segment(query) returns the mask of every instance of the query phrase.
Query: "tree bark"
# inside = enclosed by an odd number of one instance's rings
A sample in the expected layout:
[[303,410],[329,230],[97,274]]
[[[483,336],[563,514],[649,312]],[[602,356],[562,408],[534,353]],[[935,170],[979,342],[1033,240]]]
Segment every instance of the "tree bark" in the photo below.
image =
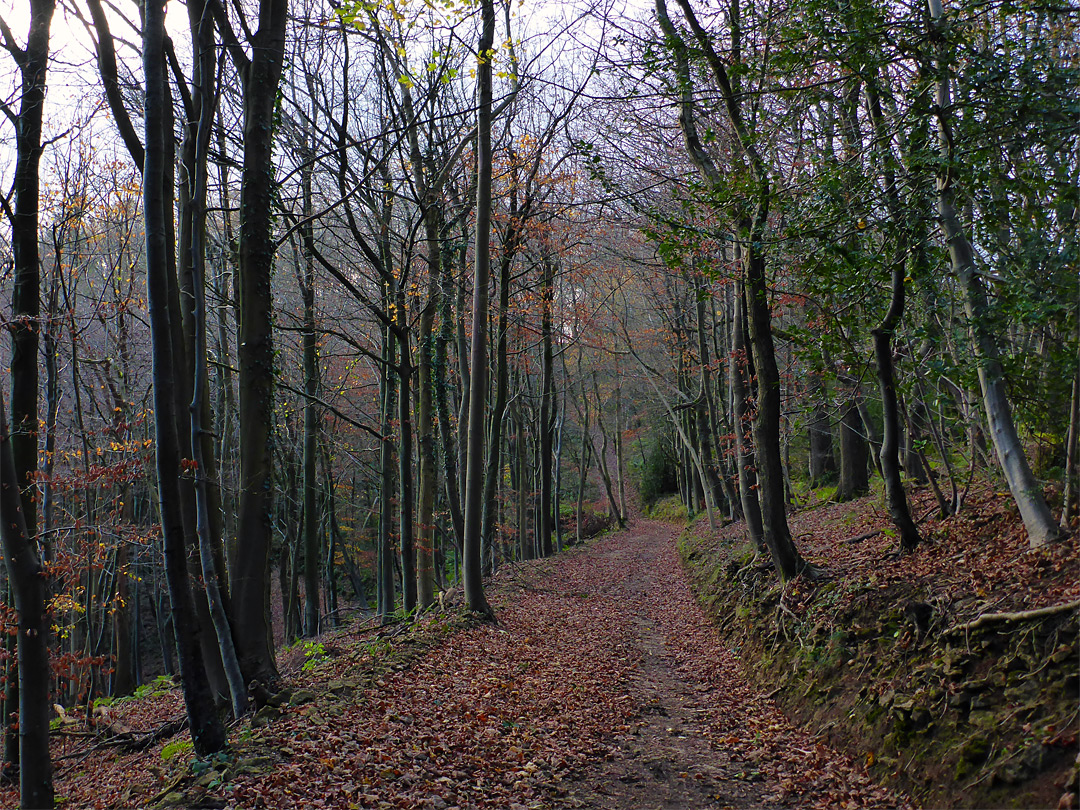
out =
[[[20,105],[15,120],[15,167],[13,180],[14,206],[10,210],[14,281],[12,289],[12,351],[10,365],[11,422],[10,445],[12,468],[5,471],[5,481],[17,482],[16,505],[21,503],[25,541],[33,553],[38,534],[36,479],[38,469],[39,383],[38,369],[40,296],[39,221],[41,140],[50,46],[50,30],[56,0],[31,0],[27,46],[22,50],[7,36],[4,44],[18,66]],[[24,807],[29,793],[52,805],[51,773],[37,772],[33,763],[26,763],[19,753],[24,744],[21,728],[16,746],[14,704],[18,702],[20,715],[25,698],[20,692],[23,644],[21,634],[18,643],[20,663],[8,665],[4,723],[5,743],[5,768],[31,767],[35,783],[27,782],[23,794]],[[41,606],[24,605],[30,611],[44,610],[45,592],[40,591]],[[45,759],[41,767],[48,767],[47,715],[45,723]],[[12,585],[16,602],[21,597],[18,583]],[[31,687],[36,700],[42,698],[40,691]],[[29,704],[36,719],[41,710]],[[42,752],[35,739],[34,756]],[[27,591],[22,597],[37,598]],[[47,687],[44,699],[48,710]]]
[[165,74],[165,24],[164,3],[147,2],[143,27],[143,58],[145,81],[145,134],[146,152],[143,183],[143,206],[145,226],[145,254],[153,365],[153,392],[158,487],[166,571],[183,690],[195,752],[202,757],[223,749],[227,739],[207,680],[198,638],[199,632],[187,571],[187,548],[179,486],[182,474],[174,390],[176,370],[173,354],[173,328],[170,322],[169,279],[171,231],[167,209],[171,207],[171,184],[166,184],[166,139],[171,136],[166,127],[167,84]]
[[517,245],[516,206],[512,200],[510,215],[511,220],[503,246],[499,276],[499,295],[496,321],[495,394],[487,421],[489,428],[487,439],[487,453],[484,483],[484,509],[482,519],[482,553],[485,559],[493,560],[498,530],[498,506],[497,495],[502,473],[503,423],[508,395],[508,335],[509,293],[512,267]]
[[399,440],[398,455],[399,477],[398,521],[399,535],[399,555],[401,571],[402,606],[406,615],[415,610],[417,597],[416,561],[414,535],[414,505],[412,404],[411,395],[412,363],[407,331],[406,302],[403,288],[399,286],[397,290],[397,306],[395,312],[401,338],[398,367],[398,382],[399,386],[398,405]]
[[238,362],[241,482],[237,527],[237,557],[230,576],[234,628],[240,660],[246,680],[272,684],[279,680],[269,629],[268,579],[272,534],[273,496],[272,492],[274,400],[273,306],[271,280],[276,250],[272,236],[274,181],[273,139],[276,105],[284,57],[288,0],[259,0],[257,28],[251,37],[251,58],[248,62],[237,45],[229,48],[242,79],[244,110],[243,138],[244,148],[240,201],[238,289],[239,307]]
[[215,46],[211,19],[197,1],[189,5],[195,54],[192,87],[193,121],[188,124],[194,131],[194,159],[189,167],[188,181],[191,187],[189,227],[193,321],[192,367],[194,372],[189,409],[191,457],[195,466],[196,528],[203,586],[221,661],[227,682],[234,717],[239,718],[246,712],[248,701],[247,689],[236,654],[232,632],[220,583],[224,575],[222,568],[219,519],[216,534],[211,527],[212,514],[220,515],[219,498],[211,502],[211,488],[217,486],[216,477],[212,481],[213,447],[209,430],[202,422],[209,409],[206,326],[205,224],[207,191],[207,162],[214,111],[214,92]]
[[[378,614],[383,623],[388,620],[395,608],[395,590],[393,565],[394,549],[393,539],[394,529],[393,507],[394,485],[394,449],[392,424],[394,417],[396,387],[393,370],[396,362],[396,341],[392,329],[388,326],[383,329],[383,351],[380,378],[382,415],[380,428],[383,436],[380,446],[380,511],[378,549]],[[386,301],[392,300],[392,290],[383,294]]]
[[452,305],[453,280],[451,264],[445,257],[441,262],[442,269],[441,288],[439,308],[439,329],[434,342],[434,356],[432,360],[434,381],[434,396],[437,415],[447,503],[450,513],[455,543],[460,557],[464,530],[455,432],[450,422],[449,397],[447,371],[449,360],[449,347],[452,341],[455,320]]
[[810,371],[807,376],[807,389],[806,396],[810,400],[812,408],[808,426],[809,450],[809,485],[813,488],[820,487],[836,474],[836,463],[833,451],[833,441],[832,430],[827,408],[827,389],[822,373],[815,371]]
[[[733,399],[733,419],[734,423],[740,499],[748,534],[753,545],[759,552],[767,551],[764,539],[760,504],[757,493],[757,476],[755,455],[752,437],[753,407],[751,400],[751,381],[754,376],[752,355],[746,342],[745,286],[741,278],[736,281],[732,325],[732,350],[729,366],[729,376]],[[741,250],[737,244],[736,261],[741,261]]]
[[908,249],[906,228],[896,184],[894,161],[875,84],[871,81],[867,86],[866,93],[885,182],[886,202],[896,230],[897,250],[892,262],[890,303],[884,319],[872,332],[877,363],[877,373],[883,408],[883,437],[879,457],[891,519],[899,534],[900,552],[909,553],[916,549],[921,539],[911,515],[901,476],[900,462],[901,426],[892,349],[893,337],[902,319],[905,303],[905,281]]
[[25,502],[19,491],[12,444],[6,418],[6,407],[0,390],[0,481],[0,529],[8,575],[18,616],[17,633],[18,674],[20,686],[18,697],[18,717],[20,806],[26,810],[52,807],[54,802],[52,772],[49,744],[49,725],[51,709],[49,686],[52,682],[48,650],[49,624],[46,612],[46,578],[44,569],[25,521]]
[[485,403],[487,392],[487,330],[490,265],[489,243],[490,233],[492,163],[491,146],[492,81],[491,51],[494,39],[495,19],[494,0],[481,0],[482,31],[478,43],[477,85],[479,102],[477,116],[477,196],[474,255],[474,287],[470,363],[472,376],[468,413],[468,440],[464,521],[464,541],[463,570],[465,602],[468,608],[484,617],[493,618],[494,614],[485,596],[481,567],[482,525],[484,498]]
[[712,393],[712,375],[711,362],[706,335],[705,308],[706,301],[704,288],[698,287],[695,291],[697,299],[695,310],[697,330],[697,344],[700,368],[700,385],[695,409],[698,439],[706,481],[703,483],[711,489],[714,503],[722,504],[725,498],[715,449],[717,445],[713,428],[714,422],[713,415],[715,410]]
[[950,125],[951,94],[949,77],[941,55],[945,35],[938,27],[943,12],[940,0],[928,0],[931,19],[931,35],[939,39],[939,77],[937,81],[937,113],[941,159],[937,187],[937,205],[941,230],[948,248],[951,266],[963,289],[965,310],[978,362],[978,375],[987,422],[1002,471],[1028,533],[1031,547],[1038,548],[1061,537],[1060,528],[1054,520],[1042,492],[1042,488],[1030,468],[1016,429],[1007,395],[998,346],[989,324],[990,306],[982,280],[975,266],[974,251],[963,229],[955,206],[953,186],[956,170],[951,144]]
[[[554,264],[551,257],[545,257],[541,264],[541,338],[542,348],[541,377],[541,403],[539,417],[540,463],[539,473],[540,483],[539,547],[541,556],[548,557],[553,553],[552,541],[553,525],[553,449],[552,434],[554,423],[553,415],[554,397],[554,368],[552,338],[552,308],[554,297]],[[622,508],[616,503],[614,507],[617,514],[622,515]]]
[[[794,578],[808,568],[793,542],[786,518],[785,481],[780,439],[781,391],[772,333],[771,309],[768,297],[764,248],[770,205],[773,194],[770,174],[743,117],[741,94],[737,92],[723,61],[716,52],[708,33],[701,26],[688,0],[677,0],[719,90],[740,151],[746,159],[750,173],[752,214],[738,213],[736,217],[742,252],[742,276],[744,280],[750,339],[757,378],[757,407],[753,423],[763,536],[782,579]],[[657,0],[656,5],[662,28],[676,55],[685,86],[680,119],[688,151],[705,179],[718,186],[719,172],[699,140],[693,118],[693,102],[690,92],[686,47],[668,18],[665,0]]]
[[868,465],[869,455],[869,446],[864,433],[864,426],[857,400],[859,394],[854,390],[841,407],[840,434],[841,459],[839,480],[834,497],[839,502],[848,501],[865,494],[869,491]]
[[1073,379],[1070,408],[1070,417],[1066,440],[1066,461],[1064,475],[1063,500],[1061,517],[1059,525],[1063,531],[1070,531],[1072,518],[1077,513],[1076,500],[1078,476],[1080,478],[1080,465],[1077,460],[1080,431],[1080,365]]
[[304,270],[301,288],[304,310],[303,361],[305,396],[303,409],[304,417],[303,446],[303,515],[304,574],[305,592],[304,637],[313,637],[320,632],[320,582],[319,571],[322,554],[319,527],[317,456],[319,437],[319,411],[316,401],[319,396],[320,374],[315,316],[314,227],[310,218],[312,210],[311,163],[313,152],[305,136],[305,146],[308,151],[302,176],[305,222],[301,229],[302,257]]

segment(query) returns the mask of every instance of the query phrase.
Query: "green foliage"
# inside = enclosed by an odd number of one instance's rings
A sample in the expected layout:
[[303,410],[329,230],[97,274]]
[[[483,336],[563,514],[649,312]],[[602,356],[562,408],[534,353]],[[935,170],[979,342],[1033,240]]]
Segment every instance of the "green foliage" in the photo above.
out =
[[176,684],[170,676],[160,675],[150,682],[139,685],[130,696],[112,699],[108,698],[100,698],[95,701],[95,706],[105,706],[123,703],[128,701],[139,700],[165,694],[176,688]]
[[650,507],[663,496],[678,491],[677,476],[677,458],[672,439],[669,434],[661,434],[654,439],[644,458],[639,485],[639,490],[644,506]]
[[315,641],[304,641],[302,647],[305,657],[305,662],[302,666],[303,671],[309,671],[328,659],[327,651],[325,647],[321,642]]
[[364,644],[362,648],[364,652],[374,658],[378,658],[385,655],[389,655],[393,650],[393,645],[388,639],[380,638],[376,638],[371,641]]
[[193,751],[193,742],[189,739],[184,739],[171,742],[164,746],[161,752],[161,757],[163,761],[169,761],[187,753]]

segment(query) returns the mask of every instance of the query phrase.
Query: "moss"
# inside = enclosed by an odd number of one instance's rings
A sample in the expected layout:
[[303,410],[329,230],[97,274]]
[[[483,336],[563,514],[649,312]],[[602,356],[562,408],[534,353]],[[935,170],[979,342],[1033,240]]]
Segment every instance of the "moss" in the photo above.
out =
[[[1033,723],[1038,741],[1054,737],[1047,729],[1055,721],[1059,730],[1074,725],[1075,697],[1076,672],[1074,615],[1037,626],[1034,633],[999,634],[994,627],[958,642],[935,631],[913,644],[911,622],[902,605],[930,602],[930,595],[912,583],[876,577],[863,581],[837,578],[797,592],[798,622],[777,610],[776,603],[791,596],[778,585],[775,575],[757,566],[754,550],[739,541],[703,537],[704,530],[696,527],[684,531],[677,546],[698,599],[764,690],[778,689],[777,701],[792,719],[815,731],[827,728],[827,740],[857,757],[874,750],[880,756],[872,771],[878,778],[910,793],[918,803],[934,806],[1016,806],[1020,797],[1028,806],[1044,804],[1070,752],[1058,747],[1028,753]],[[1011,780],[1004,794],[1002,772]],[[1015,765],[1004,768],[1015,750]]]
[[678,496],[670,496],[659,499],[649,510],[648,514],[650,518],[671,523],[684,524],[688,523],[688,516],[686,508]]

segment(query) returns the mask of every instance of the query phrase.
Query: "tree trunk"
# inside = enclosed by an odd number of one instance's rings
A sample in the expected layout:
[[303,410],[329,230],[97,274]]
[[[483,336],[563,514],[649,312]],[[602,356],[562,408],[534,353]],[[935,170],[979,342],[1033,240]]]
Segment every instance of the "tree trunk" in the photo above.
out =
[[776,365],[771,326],[771,313],[766,286],[764,258],[759,252],[764,242],[763,233],[767,211],[767,198],[760,200],[754,224],[749,232],[750,242],[743,250],[748,254],[745,269],[751,339],[758,386],[757,408],[753,424],[764,540],[783,579],[787,580],[799,575],[807,566],[792,541],[786,517],[785,485],[780,440],[781,395],[779,373]]
[[459,478],[459,469],[456,446],[456,433],[451,424],[450,417],[447,371],[449,360],[449,346],[452,341],[455,318],[452,307],[453,276],[451,262],[443,259],[439,313],[439,328],[435,342],[434,356],[432,361],[434,377],[434,396],[437,415],[447,503],[450,513],[455,543],[460,556],[464,531]]
[[[554,262],[549,256],[541,262],[541,330],[542,354],[541,373],[542,377],[539,422],[540,460],[539,470],[540,486],[539,546],[541,556],[547,557],[552,555],[553,509],[552,485],[553,481],[553,444],[554,368],[552,338],[552,308],[554,296]],[[621,508],[615,503],[616,514],[622,514]]]
[[203,419],[209,410],[209,389],[207,375],[206,319],[205,226],[207,190],[207,161],[213,120],[215,48],[212,21],[208,13],[194,2],[189,5],[195,52],[192,92],[194,119],[188,126],[194,130],[194,159],[189,167],[188,183],[192,189],[188,219],[191,271],[193,330],[192,364],[194,373],[189,409],[191,457],[195,463],[196,529],[203,586],[221,661],[227,682],[234,717],[239,718],[246,712],[248,701],[247,689],[239,664],[220,584],[224,575],[220,550],[220,520],[215,534],[211,526],[212,514],[220,515],[219,498],[211,504],[210,490],[218,481],[209,479],[213,462],[213,447],[209,428],[204,428]]
[[[740,500],[748,534],[753,545],[759,552],[767,551],[763,533],[760,502],[757,493],[757,473],[752,435],[753,407],[751,400],[751,387],[754,374],[752,355],[746,340],[746,323],[745,286],[741,278],[736,283],[732,324],[732,351],[729,363],[729,376],[733,399],[733,419],[734,423]],[[736,243],[736,261],[741,263],[741,247]]]
[[[938,119],[941,159],[939,166],[937,205],[941,230],[948,249],[951,266],[963,290],[965,309],[978,362],[977,368],[987,422],[1002,471],[1028,533],[1031,547],[1038,548],[1061,537],[1061,532],[1043,496],[1041,486],[1031,470],[1018,435],[1007,396],[997,342],[989,322],[990,306],[982,280],[975,266],[974,251],[963,229],[956,209],[952,182],[955,175],[954,160],[949,135],[951,100],[949,75],[939,52],[936,111]],[[928,0],[933,29],[937,29],[942,12],[941,0]],[[945,32],[933,30],[932,35],[945,39]],[[944,40],[937,48],[945,48]]]
[[706,479],[703,483],[711,489],[714,503],[722,504],[725,498],[715,451],[716,443],[713,428],[714,423],[713,414],[715,410],[712,394],[712,376],[711,361],[706,337],[704,288],[698,287],[696,294],[697,299],[696,306],[697,344],[700,368],[700,385],[695,408],[697,434]]
[[165,74],[164,27],[164,3],[146,3],[143,30],[143,58],[145,81],[145,133],[146,151],[143,187],[147,289],[153,360],[153,392],[158,486],[166,572],[187,715],[196,753],[203,757],[223,749],[226,738],[205,673],[199,641],[199,630],[187,572],[187,548],[179,486],[182,474],[174,390],[176,370],[173,353],[173,329],[170,322],[169,279],[171,230],[166,209],[171,208],[171,185],[166,185],[166,139],[172,136],[166,129],[167,82]]
[[401,341],[398,369],[399,394],[398,399],[399,444],[398,451],[399,480],[398,519],[402,598],[403,611],[408,614],[415,610],[417,597],[416,562],[414,536],[414,503],[412,406],[411,389],[412,370],[411,351],[408,340],[406,312],[406,299],[403,288],[399,286],[397,290],[397,302],[396,317],[400,329]]
[[1062,511],[1059,526],[1066,532],[1070,530],[1072,518],[1077,512],[1076,497],[1080,475],[1080,465],[1077,460],[1080,429],[1080,364],[1073,380],[1071,399],[1069,425],[1066,438],[1066,461],[1064,473],[1063,500]]
[[[18,483],[13,504],[21,504],[25,550],[36,555],[34,547],[38,533],[36,482],[38,466],[38,369],[40,293],[39,218],[41,141],[49,55],[51,23],[56,0],[31,0],[29,28],[25,50],[9,49],[18,65],[20,80],[20,107],[15,123],[14,207],[10,209],[14,278],[10,329],[12,337],[11,372],[11,431],[9,438],[12,467],[5,470],[5,481]],[[34,645],[27,647],[20,633],[18,646],[19,666],[12,661],[6,672],[4,770],[20,766],[32,769],[28,777],[20,770],[23,807],[36,800],[51,807],[53,798],[48,749],[48,677],[42,677],[41,689],[31,685],[31,703],[19,690],[24,649],[33,660],[39,653]],[[20,715],[25,705],[36,723],[45,711],[44,758],[39,764],[29,763],[19,753],[29,743],[26,753],[40,758],[43,745],[38,737],[25,738],[21,725],[16,731],[14,705],[18,702]],[[19,598],[41,599],[41,606],[25,604],[32,616],[43,610],[46,597],[43,581],[39,596],[28,582],[25,592],[19,583],[12,584],[17,610]],[[26,571],[30,571],[35,561],[24,556]],[[20,543],[13,534],[10,555]],[[44,700],[44,708],[34,706],[33,700]],[[40,645],[46,644],[46,635],[40,635]],[[33,735],[41,735],[41,728],[33,730]]]
[[[508,333],[509,291],[512,265],[517,243],[513,218],[504,245],[502,259],[500,263],[498,308],[496,321],[495,397],[488,418],[487,456],[484,483],[484,510],[482,520],[482,552],[487,559],[493,560],[499,521],[497,494],[502,474],[502,428],[508,395]],[[516,215],[515,206],[511,203],[511,219]]]
[[[484,483],[485,403],[487,392],[487,331],[490,264],[489,244],[490,232],[492,163],[491,148],[492,76],[491,58],[482,57],[476,69],[479,103],[477,115],[477,193],[474,258],[474,289],[472,323],[471,370],[472,377],[468,413],[468,440],[464,521],[464,542],[463,569],[465,602],[469,609],[485,617],[493,618],[494,614],[486,599],[481,569],[482,517],[484,505]],[[481,0],[482,31],[478,43],[478,54],[488,54],[494,42],[495,15],[494,0]]]
[[314,151],[311,131],[303,133],[303,165],[301,172],[302,200],[305,220],[300,229],[302,252],[303,275],[299,280],[303,303],[303,364],[305,396],[303,406],[303,478],[302,489],[304,522],[303,529],[305,603],[303,636],[311,638],[320,632],[320,583],[319,570],[322,557],[318,500],[317,454],[319,442],[319,410],[316,402],[320,392],[320,376],[315,311],[314,225],[313,221],[312,178]]
[[905,303],[905,284],[907,249],[907,235],[896,184],[894,160],[874,82],[867,84],[867,97],[884,175],[887,205],[897,233],[898,246],[892,263],[890,304],[885,316],[873,333],[878,378],[883,408],[883,438],[879,457],[891,519],[899,534],[900,551],[905,553],[914,551],[922,540],[911,516],[901,476],[899,455],[901,440],[901,426],[892,350],[893,336],[902,319]]
[[271,279],[275,258],[275,243],[272,237],[274,189],[273,133],[284,53],[288,0],[259,0],[259,26],[251,38],[251,60],[240,65],[244,99],[243,158],[240,205],[238,288],[239,308],[238,362],[241,482],[237,529],[237,557],[230,576],[234,628],[241,665],[247,682],[276,683],[279,679],[269,628],[268,579],[272,534],[273,494],[274,355],[272,330],[273,310]]
[[833,451],[833,439],[831,425],[826,404],[828,393],[822,373],[811,370],[807,375],[807,388],[806,395],[813,406],[808,425],[809,443],[809,484],[812,489],[826,484],[830,478],[835,477],[836,463]]
[[[325,567],[325,575],[327,599],[326,606],[326,614],[330,628],[340,626],[337,568],[336,561],[339,553],[340,527],[337,515],[337,502],[332,461],[324,436],[319,446],[325,484],[326,520],[328,543]],[[362,591],[357,593],[357,599],[363,604]]]
[[18,615],[17,634],[18,675],[20,686],[18,697],[18,717],[20,806],[26,810],[53,807],[52,766],[49,745],[49,726],[51,707],[49,688],[52,679],[49,661],[49,624],[46,612],[46,575],[25,522],[25,501],[19,491],[12,444],[6,418],[6,407],[0,391],[0,480],[0,532],[15,609]]
[[869,446],[865,436],[863,422],[857,400],[859,393],[853,392],[841,408],[840,433],[841,460],[839,480],[834,498],[840,502],[848,501],[865,494],[869,491],[868,467],[869,453]]
[[433,339],[435,313],[439,303],[440,263],[440,247],[438,241],[437,212],[430,207],[424,213],[427,240],[428,276],[427,298],[420,315],[418,339],[419,346],[417,436],[419,448],[419,463],[416,570],[417,605],[422,611],[433,605],[435,585],[434,549],[435,539],[435,502],[437,483],[434,412]]
[[[393,508],[394,484],[394,464],[393,423],[395,407],[395,384],[393,369],[396,362],[396,341],[392,329],[388,326],[383,328],[383,352],[380,375],[382,407],[381,430],[383,438],[380,444],[380,510],[378,552],[378,615],[383,622],[387,621],[395,609],[395,590],[393,566],[394,547],[393,540],[394,529]],[[392,292],[387,291],[383,298],[388,302],[392,300]]]

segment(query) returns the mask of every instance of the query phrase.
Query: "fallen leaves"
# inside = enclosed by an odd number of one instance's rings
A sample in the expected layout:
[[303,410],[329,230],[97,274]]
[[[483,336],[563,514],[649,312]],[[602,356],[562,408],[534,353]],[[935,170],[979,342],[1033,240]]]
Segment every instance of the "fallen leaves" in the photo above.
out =
[[[291,697],[267,726],[237,735],[233,761],[186,798],[240,809],[297,806],[348,808],[486,808],[574,806],[638,807],[627,798],[666,790],[665,795],[702,797],[702,803],[752,807],[764,801],[809,807],[902,806],[904,801],[871,783],[854,764],[789,724],[773,703],[743,677],[738,658],[724,648],[692,597],[676,559],[671,527],[643,521],[635,528],[551,559],[505,567],[490,589],[501,625],[475,624],[463,628],[439,614],[427,616],[413,631],[374,643],[371,631],[337,633],[327,647],[335,652],[317,667],[293,672]],[[60,790],[70,804],[85,807],[133,807],[175,780],[176,768],[160,768],[160,745],[146,752],[97,762],[93,777],[61,769]],[[181,709],[175,692],[124,712],[124,722],[137,730],[163,712]],[[665,723],[670,732],[658,738],[649,722]]]

